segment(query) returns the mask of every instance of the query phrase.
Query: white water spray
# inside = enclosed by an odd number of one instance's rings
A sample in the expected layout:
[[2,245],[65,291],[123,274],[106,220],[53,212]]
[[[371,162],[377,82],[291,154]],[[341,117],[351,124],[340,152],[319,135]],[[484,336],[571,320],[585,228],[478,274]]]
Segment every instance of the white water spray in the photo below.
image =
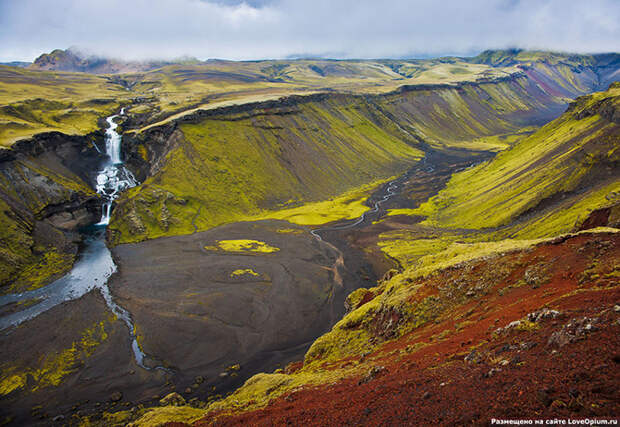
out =
[[96,180],[96,191],[103,197],[102,212],[101,219],[97,225],[108,225],[110,220],[112,204],[122,191],[135,186],[137,183],[132,173],[122,165],[121,156],[121,145],[122,137],[116,130],[118,125],[114,120],[118,117],[124,114],[124,107],[118,115],[109,116],[106,120],[110,126],[106,131],[105,143],[106,149],[106,153],[109,159],[104,165],[103,169],[99,171]]

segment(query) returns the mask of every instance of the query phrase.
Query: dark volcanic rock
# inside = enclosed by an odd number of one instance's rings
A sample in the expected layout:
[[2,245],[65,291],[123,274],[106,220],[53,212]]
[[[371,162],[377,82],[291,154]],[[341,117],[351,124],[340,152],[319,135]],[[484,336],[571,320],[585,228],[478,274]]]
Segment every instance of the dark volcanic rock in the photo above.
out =
[[87,136],[71,136],[54,132],[41,134],[13,145],[10,150],[0,150],[0,222],[3,228],[1,237],[11,242],[7,251],[0,252],[0,286],[13,282],[21,271],[35,264],[49,251],[72,256],[76,253],[77,230],[96,221],[100,211],[99,199],[92,188],[93,178],[103,157],[95,147],[102,144],[103,134],[98,132]]

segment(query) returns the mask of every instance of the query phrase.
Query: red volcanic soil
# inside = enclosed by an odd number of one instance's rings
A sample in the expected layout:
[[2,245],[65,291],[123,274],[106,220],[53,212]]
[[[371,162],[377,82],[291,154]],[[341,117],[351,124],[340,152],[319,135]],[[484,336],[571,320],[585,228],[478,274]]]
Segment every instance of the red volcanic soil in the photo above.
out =
[[[231,415],[211,414],[195,425],[329,425],[489,425],[492,419],[610,419],[620,414],[620,305],[620,238],[616,233],[581,235],[541,245],[528,250],[504,254],[496,258],[469,262],[424,279],[426,295],[435,294],[446,304],[440,317],[395,340],[387,340],[380,348],[360,362],[368,367],[369,375],[319,387],[309,387],[277,398],[263,409]],[[349,360],[329,366],[336,369],[346,363],[357,363]],[[511,322],[521,319],[521,324],[508,326]]]

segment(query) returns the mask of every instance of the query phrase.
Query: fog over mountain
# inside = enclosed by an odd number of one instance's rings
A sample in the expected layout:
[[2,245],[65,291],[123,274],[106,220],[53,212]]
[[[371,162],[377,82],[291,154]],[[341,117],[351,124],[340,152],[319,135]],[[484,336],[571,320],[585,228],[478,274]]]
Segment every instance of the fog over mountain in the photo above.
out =
[[24,0],[18,1],[0,0],[0,61],[32,60],[43,52],[74,46],[94,54],[124,59],[164,59],[187,55],[199,58],[255,59],[312,56],[343,58],[414,57],[450,54],[470,54],[488,48],[518,47],[577,52],[620,51],[620,8],[615,0],[568,1],[564,0],[435,1],[427,0],[393,0],[388,5],[369,0],[316,0],[312,2],[289,0],[137,0],[133,1],[113,0],[104,2],[87,0]]

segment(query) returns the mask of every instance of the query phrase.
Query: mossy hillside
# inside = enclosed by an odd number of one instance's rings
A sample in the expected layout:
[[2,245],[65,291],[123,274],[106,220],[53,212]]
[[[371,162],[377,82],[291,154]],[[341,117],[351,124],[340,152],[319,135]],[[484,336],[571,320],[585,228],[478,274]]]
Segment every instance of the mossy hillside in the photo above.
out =
[[[433,254],[420,257],[417,262],[409,265],[404,272],[381,284],[382,289],[375,298],[349,313],[326,334],[316,340],[306,354],[305,361],[309,368],[315,363],[319,364],[361,354],[366,351],[370,351],[380,342],[371,338],[379,334],[388,338],[395,338],[435,319],[453,302],[447,295],[442,297],[429,292],[418,285],[411,285],[416,280],[430,275],[435,272],[479,258],[491,257],[511,251],[522,250],[544,241],[544,239],[536,240],[509,240],[468,244],[462,243],[453,243]],[[382,330],[384,320],[392,325],[389,333]]]
[[86,199],[94,196],[94,192],[82,179],[62,165],[55,164],[54,169],[45,165],[40,159],[21,157],[7,164],[0,173],[0,193],[4,199],[0,201],[0,237],[0,285],[10,283],[12,288],[3,290],[19,291],[38,287],[63,274],[69,269],[75,256],[74,251],[67,247],[65,237],[62,232],[52,227],[46,227],[45,238],[34,238],[37,221],[43,219],[45,207],[72,203],[77,199]]
[[594,109],[591,114],[584,114],[603,101],[614,110],[620,102],[619,89],[612,89],[580,101],[579,108],[570,111],[488,162],[454,175],[445,189],[420,207],[415,213],[428,216],[424,224],[441,227],[468,228],[477,229],[507,225],[519,215],[537,206],[540,202],[557,194],[568,193],[587,184],[588,177],[597,172],[598,168],[612,167],[619,159],[619,124],[602,117]]
[[[359,98],[335,97],[322,102],[304,103],[292,108],[228,115],[206,119],[196,124],[181,124],[182,143],[170,152],[162,169],[137,188],[128,191],[115,209],[110,229],[117,233],[115,242],[120,243],[167,235],[182,234],[252,217],[271,217],[264,211],[275,211],[326,199],[404,171],[423,156],[423,152],[413,146],[414,140],[392,135],[389,118],[374,115],[371,105]],[[334,205],[325,204],[312,206],[333,211]],[[343,217],[350,217],[349,212],[342,212]]]
[[389,215],[429,215],[425,222],[407,230],[397,230],[380,234],[379,245],[383,251],[395,258],[404,266],[416,265],[423,256],[438,253],[456,243],[471,244],[509,239],[535,239],[569,232],[577,228],[593,210],[617,203],[620,196],[620,179],[617,172],[618,125],[609,119],[618,103],[617,88],[579,99],[566,114],[487,163],[454,175],[444,190],[417,209],[397,209],[390,211]]
[[13,278],[19,270],[29,264],[34,263],[35,259],[31,250],[34,241],[30,233],[30,228],[29,224],[17,220],[12,213],[9,206],[2,200],[0,200],[0,283],[4,283]]
[[[378,244],[382,251],[394,258],[404,267],[415,266],[421,258],[439,253],[456,244],[473,244],[498,241],[505,239],[528,240],[542,238],[566,233],[576,229],[588,216],[593,210],[603,207],[614,205],[620,201],[620,181],[612,180],[594,186],[587,191],[566,197],[549,208],[507,226],[494,229],[471,230],[418,226],[413,230],[396,230],[380,234]],[[395,214],[408,215],[417,215],[418,211],[411,209],[394,210]]]
[[38,133],[53,131],[58,131],[68,134],[86,134],[99,129],[98,120],[118,110],[121,103],[127,102],[130,97],[126,90],[104,77],[78,73],[67,73],[29,70],[12,67],[0,66],[0,146],[9,146],[17,140],[30,137]]
[[564,107],[566,99],[546,92],[528,80],[524,75],[499,81],[474,84],[464,84],[459,87],[426,88],[388,95],[378,100],[378,106],[395,121],[401,129],[418,137],[437,148],[465,148],[492,151],[496,151],[507,146],[511,142],[502,142],[501,137],[509,138],[514,142],[535,129],[531,126],[540,123],[541,117],[554,118]]

